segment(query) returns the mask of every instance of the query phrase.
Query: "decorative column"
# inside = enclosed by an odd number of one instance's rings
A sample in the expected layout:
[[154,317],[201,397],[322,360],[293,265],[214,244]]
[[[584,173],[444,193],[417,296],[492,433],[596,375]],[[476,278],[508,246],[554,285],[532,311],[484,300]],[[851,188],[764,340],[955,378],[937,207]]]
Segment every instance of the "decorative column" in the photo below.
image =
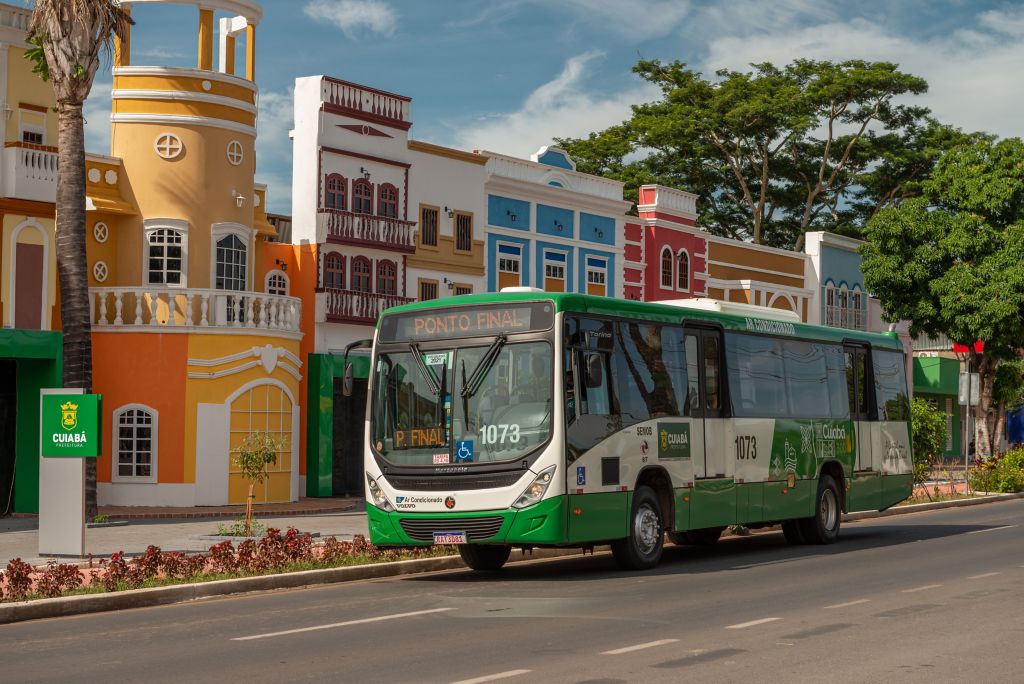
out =
[[199,13],[200,17],[198,39],[198,69],[208,71],[212,70],[213,42],[213,25],[214,13],[212,9],[208,9],[200,8]]
[[[120,67],[131,66],[130,51],[131,25],[128,25],[123,40],[114,35],[114,67]],[[131,13],[131,6],[122,4],[121,8],[129,17]]]
[[246,28],[246,47],[247,51],[246,64],[246,79],[255,82],[256,41],[256,26],[253,24],[248,24]]

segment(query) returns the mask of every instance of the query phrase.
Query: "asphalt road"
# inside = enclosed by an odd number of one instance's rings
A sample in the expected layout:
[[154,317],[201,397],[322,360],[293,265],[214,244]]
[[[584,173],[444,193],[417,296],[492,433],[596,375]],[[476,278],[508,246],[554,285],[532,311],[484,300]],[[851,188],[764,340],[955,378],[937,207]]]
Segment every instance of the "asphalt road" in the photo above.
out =
[[608,554],[518,564],[490,577],[459,571],[0,626],[0,679],[11,682],[191,681],[474,682],[676,682],[686,680],[764,682],[1024,682],[1024,499],[998,503],[847,523],[837,544],[827,547],[789,547],[779,532],[725,540],[713,549],[668,546],[661,567],[646,573],[620,573]]

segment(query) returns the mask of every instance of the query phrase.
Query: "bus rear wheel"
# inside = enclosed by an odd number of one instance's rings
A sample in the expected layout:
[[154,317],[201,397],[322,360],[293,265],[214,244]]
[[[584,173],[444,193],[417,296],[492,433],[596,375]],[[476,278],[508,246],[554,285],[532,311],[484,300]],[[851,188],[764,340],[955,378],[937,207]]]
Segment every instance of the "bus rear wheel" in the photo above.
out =
[[659,502],[655,492],[648,486],[639,486],[634,493],[629,521],[628,538],[613,541],[611,545],[614,559],[621,568],[629,570],[643,570],[655,567],[659,562],[662,554],[664,541],[664,524]]
[[502,568],[509,558],[511,550],[511,545],[477,545],[463,544],[459,546],[459,554],[467,566],[476,571],[496,571]]
[[819,481],[815,501],[814,516],[800,520],[800,531],[805,542],[813,544],[829,544],[834,542],[838,536],[841,522],[841,507],[839,489],[833,477],[828,474],[823,474]]

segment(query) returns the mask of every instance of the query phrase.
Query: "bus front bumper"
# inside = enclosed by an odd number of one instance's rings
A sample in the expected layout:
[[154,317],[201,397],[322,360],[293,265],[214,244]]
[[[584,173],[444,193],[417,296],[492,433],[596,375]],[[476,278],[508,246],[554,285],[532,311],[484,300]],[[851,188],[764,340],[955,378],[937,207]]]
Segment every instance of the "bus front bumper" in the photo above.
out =
[[427,546],[432,544],[433,532],[467,532],[470,543],[524,545],[529,546],[556,545],[566,543],[566,497],[555,496],[521,510],[512,508],[458,513],[433,512],[429,513],[385,512],[367,502],[367,519],[371,543],[380,546]]

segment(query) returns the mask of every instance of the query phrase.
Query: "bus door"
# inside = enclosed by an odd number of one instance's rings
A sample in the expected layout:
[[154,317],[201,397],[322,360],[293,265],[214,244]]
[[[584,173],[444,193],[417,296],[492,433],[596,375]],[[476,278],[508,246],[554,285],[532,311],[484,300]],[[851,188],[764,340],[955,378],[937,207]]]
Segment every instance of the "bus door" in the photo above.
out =
[[686,328],[685,340],[688,376],[688,406],[693,419],[694,443],[694,469],[696,478],[726,477],[725,422],[723,418],[722,369],[722,357],[721,334],[718,330],[710,329]]
[[851,492],[852,503],[850,510],[868,510],[878,507],[881,493],[881,476],[873,467],[870,413],[871,397],[870,349],[864,345],[844,344],[844,352],[850,412],[850,418],[854,426],[857,453]]

